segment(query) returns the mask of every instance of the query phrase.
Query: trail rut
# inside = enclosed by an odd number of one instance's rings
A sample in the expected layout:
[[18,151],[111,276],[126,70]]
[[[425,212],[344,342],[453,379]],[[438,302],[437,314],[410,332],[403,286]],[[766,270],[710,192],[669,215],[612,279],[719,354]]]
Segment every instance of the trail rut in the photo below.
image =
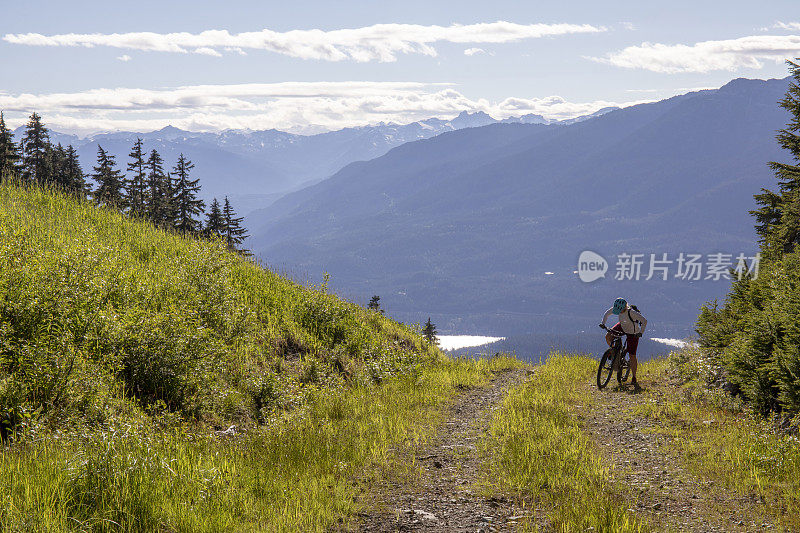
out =
[[414,458],[419,467],[419,474],[412,483],[390,482],[384,499],[369,512],[359,527],[359,531],[380,532],[412,531],[451,532],[465,531],[476,532],[513,531],[515,523],[523,517],[516,513],[514,503],[509,499],[502,497],[485,498],[479,494],[475,487],[483,474],[483,464],[477,453],[477,443],[489,427],[493,410],[498,408],[508,390],[523,381],[526,370],[513,370],[495,374],[488,387],[471,389],[462,394],[449,409],[446,420],[435,437],[425,445],[415,451]]

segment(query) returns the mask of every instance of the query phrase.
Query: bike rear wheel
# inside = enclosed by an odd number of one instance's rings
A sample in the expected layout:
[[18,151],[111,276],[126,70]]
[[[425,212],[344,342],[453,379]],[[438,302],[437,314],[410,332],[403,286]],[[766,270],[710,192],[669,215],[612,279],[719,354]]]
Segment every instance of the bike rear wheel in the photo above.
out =
[[599,389],[603,389],[609,382],[614,371],[613,365],[616,353],[612,348],[609,348],[603,355],[600,361],[597,374],[597,385]]

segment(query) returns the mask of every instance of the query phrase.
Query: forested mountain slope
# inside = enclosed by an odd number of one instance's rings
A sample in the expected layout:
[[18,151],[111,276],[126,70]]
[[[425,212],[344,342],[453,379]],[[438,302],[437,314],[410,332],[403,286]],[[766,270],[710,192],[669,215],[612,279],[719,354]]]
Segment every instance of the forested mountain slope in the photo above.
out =
[[[612,299],[622,292],[648,312],[653,324],[679,335],[688,333],[700,303],[725,293],[725,282],[614,282],[614,257],[620,253],[754,253],[756,246],[748,215],[753,193],[773,180],[766,162],[779,157],[773,134],[786,122],[786,113],[775,105],[787,88],[787,80],[736,80],[717,90],[700,91],[658,102],[617,110],[597,118],[572,125],[493,125],[439,135],[435,138],[403,145],[372,161],[352,164],[327,180],[286,197],[269,208],[252,214],[247,221],[253,236],[249,247],[270,264],[318,277],[323,270],[331,273],[334,286],[355,298],[379,294],[388,310],[404,320],[420,321],[419,309],[433,310],[442,330],[503,335],[544,331],[573,332],[594,324]],[[581,250],[596,250],[612,263],[606,278],[587,287],[573,274]]]

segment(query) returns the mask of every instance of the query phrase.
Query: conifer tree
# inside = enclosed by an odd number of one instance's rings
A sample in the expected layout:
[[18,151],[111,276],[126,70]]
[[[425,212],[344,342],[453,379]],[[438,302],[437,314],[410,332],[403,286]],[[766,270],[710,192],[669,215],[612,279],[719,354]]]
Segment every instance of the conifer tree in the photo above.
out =
[[93,176],[94,180],[98,183],[98,187],[93,194],[95,201],[102,205],[115,207],[120,209],[124,207],[123,185],[124,181],[124,176],[121,171],[115,168],[116,163],[114,155],[110,155],[98,144],[97,166],[93,168],[94,172]]
[[65,158],[63,172],[63,176],[64,186],[69,190],[82,196],[85,196],[87,189],[87,185],[85,180],[85,176],[80,165],[77,152],[72,145],[68,145],[65,154]]
[[788,152],[787,163],[770,162],[778,182],[778,191],[763,190],[754,196],[759,208],[752,211],[761,243],[758,273],[734,281],[723,305],[705,305],[695,326],[704,354],[715,364],[725,367],[728,381],[736,392],[763,414],[783,410],[793,413],[800,412],[800,288],[797,282],[797,274],[800,270],[800,172],[800,64],[788,62],[792,77],[788,91],[779,105],[790,113],[790,120],[777,136],[778,144]]
[[430,317],[429,317],[424,327],[422,332],[424,337],[429,343],[434,344],[438,344],[436,327],[431,321]]
[[51,182],[58,187],[63,189],[66,188],[66,151],[60,143],[56,146],[48,145],[47,150],[48,172]]
[[768,164],[774,171],[779,183],[779,194],[763,189],[761,194],[755,195],[759,208],[751,212],[759,222],[756,228],[762,240],[766,244],[764,252],[768,255],[775,253],[787,253],[793,250],[800,240],[800,64],[788,60],[790,74],[793,79],[785,96],[778,104],[790,113],[790,121],[777,135],[778,144],[790,153],[792,161],[787,163],[772,162]]
[[125,185],[127,201],[129,207],[130,213],[136,216],[142,216],[146,214],[147,210],[147,193],[148,179],[144,152],[141,138],[138,138],[129,155],[130,160],[127,166],[130,176],[126,181]]
[[174,169],[175,201],[176,219],[175,228],[182,232],[190,233],[199,232],[203,226],[198,217],[202,214],[205,203],[196,196],[200,190],[199,179],[191,180],[188,174],[195,166],[181,154]]
[[19,149],[14,141],[12,132],[7,127],[1,110],[0,113],[0,182],[9,177],[16,174],[19,170],[20,156]]
[[51,180],[48,174],[48,158],[49,134],[47,129],[42,122],[40,116],[34,112],[31,116],[26,126],[26,130],[21,143],[23,168],[22,175],[25,180],[42,184]]
[[755,210],[751,210],[750,214],[756,219],[757,223],[755,226],[756,231],[762,244],[768,244],[770,236],[775,230],[781,219],[781,196],[767,189],[762,188],[761,193],[754,195],[757,204],[762,206]]
[[161,220],[161,224],[166,227],[176,228],[178,218],[177,191],[176,179],[168,171],[163,178],[161,202],[162,203]]
[[235,249],[249,236],[247,230],[241,224],[243,217],[237,217],[231,205],[227,196],[224,198],[223,211],[223,236],[231,249]]
[[214,238],[222,237],[224,232],[224,220],[221,208],[217,198],[214,198],[211,204],[210,209],[206,216],[206,221],[204,231],[207,237]]
[[368,309],[372,310],[377,311],[383,312],[380,307],[380,296],[376,295],[373,295],[368,305]]
[[146,163],[147,177],[147,184],[146,213],[148,218],[153,222],[157,224],[163,223],[165,218],[165,200],[164,202],[166,176],[163,169],[163,160],[157,151],[153,149],[150,154]]

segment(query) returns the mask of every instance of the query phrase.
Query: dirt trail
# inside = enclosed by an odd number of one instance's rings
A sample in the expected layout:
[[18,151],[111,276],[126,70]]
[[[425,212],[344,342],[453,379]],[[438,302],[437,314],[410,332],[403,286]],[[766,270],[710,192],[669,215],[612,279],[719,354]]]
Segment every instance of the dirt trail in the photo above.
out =
[[580,417],[585,424],[585,430],[593,439],[607,463],[613,466],[613,476],[631,489],[633,495],[629,504],[632,510],[645,516],[655,530],[704,532],[719,531],[757,531],[774,530],[773,524],[764,517],[758,502],[727,491],[686,471],[672,446],[668,428],[646,417],[635,414],[634,408],[644,402],[664,402],[675,393],[668,383],[645,383],[643,392],[635,394],[629,386],[598,391],[593,384],[586,384],[586,394],[596,403],[594,407],[583,409]]
[[[777,529],[764,515],[762,505],[754,499],[740,496],[699,478],[684,469],[671,440],[669,428],[635,412],[635,408],[645,402],[664,402],[675,399],[675,391],[669,383],[643,383],[644,391],[635,394],[630,387],[611,387],[599,392],[593,383],[586,383],[582,392],[586,401],[578,410],[578,415],[588,436],[595,442],[614,479],[630,489],[629,510],[647,519],[650,529],[655,531],[732,532],[773,531]],[[526,375],[524,369],[497,374],[487,388],[470,389],[462,394],[450,408],[441,429],[431,441],[414,451],[413,458],[420,472],[410,479],[387,481],[383,499],[369,503],[370,510],[355,528],[359,531],[380,532],[428,531],[433,532],[490,532],[513,531],[527,516],[510,498],[487,498],[479,494],[475,487],[486,475],[481,459],[477,454],[476,445],[488,429],[492,412],[499,407],[508,390],[522,383]],[[540,516],[531,516],[534,522],[547,529],[546,521]]]
[[513,503],[504,497],[487,499],[476,493],[475,486],[484,474],[481,460],[477,455],[476,444],[488,429],[492,411],[499,407],[508,390],[522,382],[525,376],[524,369],[498,373],[487,388],[470,389],[460,396],[449,410],[446,420],[436,437],[415,452],[415,459],[421,471],[412,483],[390,482],[385,501],[375,505],[358,529],[371,532],[415,531],[448,532],[467,531],[476,532],[513,531],[514,524],[523,517],[516,515]]

